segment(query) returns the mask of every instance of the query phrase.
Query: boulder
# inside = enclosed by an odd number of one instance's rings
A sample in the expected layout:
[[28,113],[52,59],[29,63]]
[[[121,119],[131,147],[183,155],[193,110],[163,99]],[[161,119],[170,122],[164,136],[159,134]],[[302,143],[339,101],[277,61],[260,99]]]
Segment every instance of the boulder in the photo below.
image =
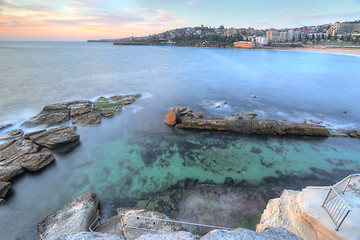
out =
[[4,124],[0,125],[0,131],[13,125],[11,124]]
[[8,181],[15,177],[23,174],[24,173],[24,169],[20,166],[13,165],[10,165],[6,166],[0,166],[0,181]]
[[0,198],[0,206],[4,204],[5,202],[6,201],[2,198]]
[[5,197],[10,189],[11,188],[11,184],[10,182],[6,182],[0,181],[0,198],[5,198]]
[[22,138],[18,140],[11,140],[5,143],[0,146],[0,166],[8,165],[10,163],[19,157],[23,156],[24,155],[33,153],[37,153],[39,149],[39,146],[35,144],[30,140]]
[[111,96],[110,98],[111,100],[119,103],[123,105],[127,105],[131,104],[141,97],[143,95],[139,93],[135,94],[133,94],[121,95]]
[[148,234],[140,236],[137,240],[195,240],[199,238],[195,238],[195,236],[189,232],[181,231],[177,231],[179,232],[175,232],[164,234]]
[[45,131],[39,131],[27,134],[24,136],[26,137],[37,144],[51,149],[63,146],[70,143],[77,142],[80,138],[80,137],[76,132],[76,127],[74,126],[72,127],[61,127],[55,128]]
[[0,136],[0,140],[8,140],[21,137],[24,133],[21,129],[14,129],[16,130],[12,130],[7,132],[1,137]]
[[214,230],[210,232],[204,236],[199,239],[204,240],[216,240],[220,239],[225,240],[246,240],[250,239],[255,240],[301,240],[301,238],[289,231],[283,228],[268,228],[261,232],[255,232],[247,229],[239,228],[231,231],[225,230]]
[[37,171],[48,165],[53,161],[55,160],[53,154],[49,153],[35,153],[31,154],[27,154],[18,158],[12,162],[13,165],[22,167],[27,170],[33,172]]
[[[118,215],[122,224],[124,237],[128,240],[136,239],[140,236],[158,231],[165,232],[174,232],[186,229],[183,225],[177,223],[155,220],[160,219],[169,220],[169,218],[164,214],[158,212],[145,210],[140,210],[122,209],[117,209]],[[141,218],[145,216],[147,218]],[[151,230],[145,230],[149,228]]]
[[176,125],[177,124],[179,119],[181,116],[181,110],[180,112],[179,108],[174,108],[168,112],[165,118],[164,122],[169,125],[172,126]]
[[95,232],[80,232],[78,233],[71,233],[65,234],[59,237],[58,240],[127,240],[123,237],[118,235],[111,234],[107,234]]
[[118,113],[122,111],[122,104],[118,102],[112,100],[108,98],[103,97],[99,97],[99,98],[95,100],[94,105],[95,110],[99,112],[103,117],[111,117]]
[[66,234],[84,232],[88,231],[91,224],[96,218],[98,215],[98,210],[99,200],[95,193],[87,192],[66,203],[63,207],[56,210],[38,223],[37,228],[38,234],[40,239],[47,240],[52,240],[58,239]]

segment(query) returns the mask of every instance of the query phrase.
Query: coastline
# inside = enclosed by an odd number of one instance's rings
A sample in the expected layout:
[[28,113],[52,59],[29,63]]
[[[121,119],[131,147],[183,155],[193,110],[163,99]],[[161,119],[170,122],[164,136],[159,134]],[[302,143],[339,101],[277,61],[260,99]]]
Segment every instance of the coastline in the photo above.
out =
[[356,55],[360,55],[360,47],[300,47],[292,48],[288,47],[286,48],[273,48],[276,49],[290,50],[303,51],[321,52],[330,53],[349,54]]

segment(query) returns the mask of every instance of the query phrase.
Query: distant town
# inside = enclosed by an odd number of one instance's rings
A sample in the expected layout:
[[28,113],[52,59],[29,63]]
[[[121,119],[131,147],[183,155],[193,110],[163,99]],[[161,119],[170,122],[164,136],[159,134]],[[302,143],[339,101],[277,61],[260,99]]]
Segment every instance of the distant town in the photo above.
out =
[[350,22],[337,22],[334,24],[326,24],[315,26],[306,26],[298,28],[274,29],[275,28],[267,29],[241,28],[226,28],[222,25],[217,28],[213,27],[207,27],[202,25],[198,27],[188,27],[171,30],[158,34],[141,37],[133,37],[118,39],[111,39],[89,40],[87,42],[111,42],[117,45],[167,45],[184,46],[207,47],[232,47],[251,48],[274,47],[301,47],[310,44],[333,44],[342,46],[351,45],[360,45],[360,20]]

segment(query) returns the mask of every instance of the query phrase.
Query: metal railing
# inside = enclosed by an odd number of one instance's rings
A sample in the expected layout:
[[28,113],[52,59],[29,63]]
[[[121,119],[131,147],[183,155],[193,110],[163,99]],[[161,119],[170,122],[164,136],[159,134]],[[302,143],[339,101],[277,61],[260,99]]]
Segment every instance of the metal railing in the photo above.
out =
[[90,224],[89,229],[90,232],[94,232],[101,224],[101,217],[99,216]]
[[322,205],[334,223],[336,227],[335,231],[338,231],[343,222],[350,212],[351,208],[346,202],[339,194],[344,194],[347,188],[350,187],[354,189],[360,188],[360,174],[352,174],[337,183],[333,186],[331,186],[329,192]]

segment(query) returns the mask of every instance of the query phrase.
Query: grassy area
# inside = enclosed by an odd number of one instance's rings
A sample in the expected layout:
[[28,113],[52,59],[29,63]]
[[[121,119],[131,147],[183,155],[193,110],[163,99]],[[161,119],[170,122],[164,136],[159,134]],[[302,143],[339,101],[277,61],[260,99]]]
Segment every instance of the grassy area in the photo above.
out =
[[104,97],[99,97],[94,103],[95,110],[96,109],[100,110],[111,109],[120,109],[122,105],[123,104],[119,103],[113,101],[109,99]]

